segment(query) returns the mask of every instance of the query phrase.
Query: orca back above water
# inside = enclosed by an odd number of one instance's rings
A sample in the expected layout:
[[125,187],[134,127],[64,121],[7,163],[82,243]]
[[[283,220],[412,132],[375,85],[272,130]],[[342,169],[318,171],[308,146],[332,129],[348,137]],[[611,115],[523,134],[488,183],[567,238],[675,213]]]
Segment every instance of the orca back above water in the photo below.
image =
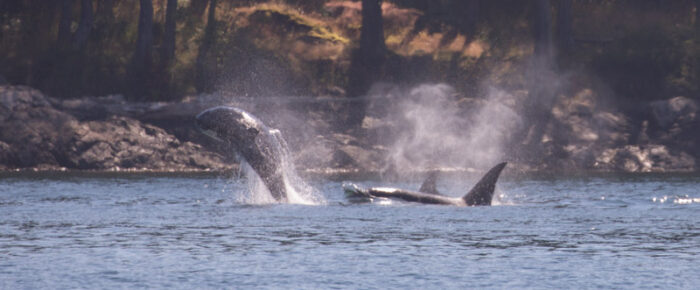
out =
[[375,187],[367,189],[363,189],[355,185],[349,185],[345,186],[344,190],[347,196],[352,198],[356,197],[368,199],[372,199],[377,197],[401,199],[405,201],[422,203],[427,204],[433,204],[463,206],[482,206],[491,205],[493,194],[495,190],[495,185],[502,171],[507,164],[503,162],[490,169],[468,193],[461,198],[455,198],[442,195],[438,193],[435,186],[436,180],[436,174],[431,173],[421,187],[420,191],[412,191],[395,188]]

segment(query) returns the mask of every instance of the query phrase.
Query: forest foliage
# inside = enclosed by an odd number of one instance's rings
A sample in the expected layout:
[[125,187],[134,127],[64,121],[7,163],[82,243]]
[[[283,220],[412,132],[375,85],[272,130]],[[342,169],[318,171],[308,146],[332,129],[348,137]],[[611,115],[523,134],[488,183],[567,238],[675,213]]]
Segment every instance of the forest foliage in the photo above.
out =
[[[589,71],[607,84],[619,99],[644,100],[667,98],[679,95],[700,99],[700,47],[699,0],[660,1],[656,0],[472,0],[314,1],[176,0],[66,0],[54,1],[32,0],[0,0],[0,76],[10,83],[36,86],[52,96],[70,97],[123,94],[135,100],[174,100],[201,92],[223,91],[241,96],[294,95],[335,95],[352,97],[363,94],[371,82],[381,80],[398,83],[447,82],[468,96],[486,79],[503,86],[517,85],[525,63],[538,54],[545,55],[556,69]],[[382,8],[373,15],[361,7],[372,4]]]

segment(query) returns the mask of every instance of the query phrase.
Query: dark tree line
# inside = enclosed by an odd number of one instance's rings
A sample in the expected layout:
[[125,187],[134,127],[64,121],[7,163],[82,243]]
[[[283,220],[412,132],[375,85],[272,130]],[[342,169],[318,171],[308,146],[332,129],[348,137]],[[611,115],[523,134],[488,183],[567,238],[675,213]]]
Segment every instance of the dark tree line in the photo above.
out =
[[[123,77],[122,81],[114,80],[105,81],[103,87],[112,87],[106,93],[124,93],[135,99],[154,98],[167,98],[174,94],[171,74],[176,56],[176,39],[179,7],[177,0],[162,0],[166,3],[164,23],[154,24],[154,0],[139,0],[133,11],[138,11],[138,24],[133,45],[123,41],[128,23],[114,18],[116,5],[120,5],[123,10],[132,6],[131,1],[108,0],[67,0],[53,1],[29,0],[2,0],[0,4],[0,23],[13,25],[22,30],[16,31],[0,29],[0,37],[7,36],[3,43],[17,46],[7,51],[16,51],[15,58],[21,57],[31,61],[15,63],[11,73],[27,77],[14,81],[38,87],[58,96],[78,96],[87,92],[79,89],[90,85],[95,73],[100,73],[103,79],[114,79]],[[216,0],[191,0],[186,18],[190,27],[197,24],[197,18],[209,7],[216,7]],[[120,74],[116,63],[103,63],[104,67],[92,68],[98,72],[84,70],[88,62],[104,62],[106,53],[121,54],[115,59],[128,58],[126,69]],[[204,41],[204,55],[214,36],[215,9],[209,9],[210,27]],[[54,20],[56,24],[55,38],[51,37]],[[0,65],[11,60],[0,58]],[[154,34],[154,28],[158,28],[158,39]],[[53,39],[52,43],[46,43],[46,39]],[[158,50],[153,49],[157,43]]]
[[[236,53],[221,53],[234,40],[217,38],[227,29],[217,17],[217,13],[231,13],[216,7],[233,3],[257,4],[263,1],[171,0],[62,0],[54,1],[32,0],[1,0],[0,5],[0,42],[6,49],[0,48],[5,55],[0,57],[0,73],[13,82],[36,86],[58,96],[76,96],[87,94],[125,93],[133,99],[166,99],[183,93],[183,77],[195,92],[212,91],[222,56]],[[654,0],[436,0],[393,0],[393,4],[422,11],[412,30],[402,41],[407,43],[420,31],[442,32],[441,46],[450,43],[459,35],[464,35],[469,42],[485,30],[496,34],[500,28],[513,26],[516,18],[525,15],[530,29],[534,55],[556,68],[561,60],[566,60],[578,47],[573,18],[587,12],[574,10],[581,7],[618,5],[624,9],[694,11],[696,34],[700,34],[699,10],[700,0],[661,1]],[[347,80],[343,85],[349,97],[359,97],[365,94],[373,82],[385,79],[394,72],[388,67],[397,62],[397,56],[386,47],[381,0],[360,0],[362,21],[358,41],[351,46],[349,55],[350,65],[346,68]],[[320,0],[307,1],[287,0],[304,9],[316,9],[326,1]],[[192,66],[177,67],[178,53],[192,53]],[[186,34],[190,42],[185,44],[178,42]],[[124,13],[138,14],[138,17],[124,17]],[[164,11],[164,17],[154,17],[159,11]],[[192,38],[197,42],[191,47]]]
[[[482,18],[482,14],[489,14],[487,10],[496,8],[504,10],[520,8],[524,11],[529,11],[528,15],[532,34],[533,48],[532,63],[528,91],[532,97],[525,105],[525,117],[529,119],[534,126],[519,139],[526,145],[536,146],[543,135],[557,89],[554,85],[546,84],[555,72],[570,61],[577,46],[573,23],[575,1],[580,5],[614,6],[645,13],[658,11],[665,13],[671,11],[694,10],[695,40],[700,39],[700,0],[671,2],[652,0],[592,0],[586,1],[560,0],[498,1],[475,0],[453,1],[414,1],[406,0],[397,2],[409,7],[414,7],[424,12],[411,33],[414,34],[425,29],[436,29],[446,22],[452,24],[453,30],[443,31],[443,38],[440,44],[451,43],[458,32],[472,38],[480,25],[493,24]],[[375,0],[362,1],[363,7],[363,26],[358,55],[352,59],[356,66],[367,71],[358,75],[358,81],[350,86],[357,92],[351,95],[360,95],[366,92],[370,82],[383,78],[380,65],[384,64],[376,54],[384,44],[369,41],[371,36],[379,34],[372,30],[382,25],[374,19],[381,19],[381,15],[370,14],[379,1]],[[698,90],[697,85],[692,84],[692,80],[699,80],[698,45],[694,44],[684,49],[688,55],[683,61],[686,67],[679,70],[689,71],[678,77],[691,82],[686,88]],[[635,63],[628,64],[650,66],[634,73],[654,75],[655,65],[660,65],[667,70],[670,62],[654,64],[644,58]],[[644,47],[633,47],[642,55],[647,54]],[[365,29],[366,24],[375,27]],[[410,41],[411,35],[403,41]],[[363,83],[363,78],[370,79]],[[626,80],[619,83],[631,82]],[[577,12],[583,14],[585,10]],[[624,55],[619,59],[625,59]]]

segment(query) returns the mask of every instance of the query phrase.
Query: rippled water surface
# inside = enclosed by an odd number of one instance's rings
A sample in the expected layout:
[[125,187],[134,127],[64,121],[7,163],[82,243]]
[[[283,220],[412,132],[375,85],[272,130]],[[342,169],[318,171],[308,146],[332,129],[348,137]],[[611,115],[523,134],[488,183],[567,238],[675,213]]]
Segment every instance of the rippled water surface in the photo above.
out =
[[[341,181],[317,179],[310,182],[328,202],[321,205],[247,204],[240,198],[248,188],[240,180],[194,175],[187,176],[34,174],[0,176],[0,289],[73,288],[334,288],[601,288],[694,288],[700,286],[700,177],[683,175],[633,175],[554,177],[506,177],[499,183],[498,206],[465,208],[382,201],[369,204],[348,203],[341,189]],[[439,188],[452,195],[462,195],[458,189],[469,183],[445,178]],[[361,186],[390,185],[416,189],[419,183],[384,183],[360,180]]]

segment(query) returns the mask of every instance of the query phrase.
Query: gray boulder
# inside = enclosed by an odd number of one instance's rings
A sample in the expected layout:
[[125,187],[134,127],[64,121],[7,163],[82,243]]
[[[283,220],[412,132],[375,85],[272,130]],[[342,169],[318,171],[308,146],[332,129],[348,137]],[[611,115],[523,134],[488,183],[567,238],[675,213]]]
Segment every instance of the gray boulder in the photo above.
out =
[[18,86],[0,86],[0,140],[8,145],[5,158],[6,166],[17,168],[35,167],[41,165],[60,167],[57,157],[62,151],[61,145],[65,140],[66,134],[70,135],[71,128],[78,123],[73,117],[65,113],[53,109],[45,97],[37,90],[28,87]]
[[686,151],[700,159],[700,134],[698,134],[698,128],[700,128],[700,115],[699,107],[696,101],[683,97],[676,97],[668,100],[658,101],[650,103],[651,119],[651,125],[649,131],[649,138],[659,143],[681,151]]
[[78,169],[182,171],[187,170],[223,170],[231,168],[220,156],[202,149],[199,145],[188,142],[181,142],[173,136],[161,129],[127,117],[108,117],[104,120],[80,121],[72,115],[58,110],[51,104],[57,102],[45,96],[35,89],[19,86],[0,86],[0,162],[6,168]]
[[377,172],[381,167],[381,163],[384,159],[382,152],[378,148],[362,143],[356,138],[346,134],[337,133],[326,135],[319,135],[305,146],[295,153],[295,163],[300,165],[299,169],[314,170],[322,169],[327,172],[334,171],[344,171]]
[[689,171],[695,170],[695,159],[690,155],[684,152],[674,152],[668,149],[665,145],[645,145],[641,146],[635,145],[629,145],[618,148],[612,148],[604,150],[596,159],[595,168],[610,171],[639,172]]
[[656,122],[661,129],[669,129],[675,123],[686,123],[696,121],[698,110],[698,105],[694,100],[684,97],[679,96],[666,100],[655,101],[650,103],[651,112],[655,122]]
[[162,129],[125,117],[113,117],[103,121],[90,121],[79,124],[73,132],[71,140],[65,143],[68,147],[63,156],[65,165],[70,168],[87,169],[129,169],[171,171],[204,170],[212,169],[221,170],[227,167],[223,165],[221,158],[202,149],[200,145],[189,142],[183,143]]

